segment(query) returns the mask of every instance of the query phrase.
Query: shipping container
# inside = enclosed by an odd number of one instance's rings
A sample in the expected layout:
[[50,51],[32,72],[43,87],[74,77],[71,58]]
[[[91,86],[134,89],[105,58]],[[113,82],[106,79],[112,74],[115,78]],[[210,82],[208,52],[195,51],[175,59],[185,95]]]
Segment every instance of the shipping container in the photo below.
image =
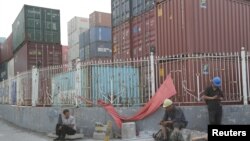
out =
[[42,43],[61,43],[60,34],[60,11],[58,10],[51,9],[32,6],[26,5],[24,5],[24,6],[16,19],[12,25],[13,37],[13,48],[14,52],[18,50],[18,49],[23,43],[28,41]]
[[221,89],[223,90],[224,94],[224,100],[228,102],[241,102],[241,85],[239,85],[240,81],[243,79],[238,75],[240,70],[239,71],[238,65],[240,65],[240,62],[238,62],[238,58],[232,57],[231,58],[229,54],[228,57],[221,57],[216,58],[215,56],[208,56],[203,58],[199,58],[193,59],[192,58],[186,59],[178,59],[170,58],[166,61],[159,61],[162,63],[157,63],[156,67],[158,68],[156,74],[156,78],[157,78],[156,82],[158,87],[163,83],[167,75],[171,74],[174,83],[177,91],[177,93],[173,98],[174,101],[179,104],[192,104],[203,103],[202,101],[198,101],[198,98],[201,98],[202,94],[208,86],[211,86],[211,81],[213,77],[217,76],[221,77],[222,81],[222,85]]
[[125,51],[113,54],[113,59],[116,60],[126,60],[132,58],[131,52],[129,48],[128,50],[123,50]]
[[15,53],[14,58],[14,62],[15,74],[16,76],[17,72],[23,72],[29,70],[31,70],[33,66],[44,67],[52,66],[57,65],[61,65],[62,63],[62,46],[59,44],[47,44],[35,43],[27,42],[21,47],[19,51]]
[[100,27],[98,26],[107,27],[111,27],[111,15],[110,13],[98,12],[96,11],[92,13],[89,15],[89,22],[90,28],[93,27]]
[[88,30],[89,28],[89,20],[88,18],[78,17],[73,17],[68,23],[68,40],[69,52],[68,61],[71,62],[76,59],[79,58],[80,42],[82,41],[81,39],[79,43],[79,38],[80,34]]
[[12,33],[5,41],[0,49],[1,49],[0,59],[1,61],[0,63],[8,61],[12,58],[13,58],[13,51],[12,38],[12,36],[13,38]]
[[80,17],[74,17],[69,21],[67,27],[68,25],[68,35],[72,34],[72,33],[80,31],[81,32],[83,32],[89,28],[89,20],[88,18]]
[[62,64],[68,64],[68,49],[69,51],[68,47],[69,46],[62,46]]
[[8,78],[11,78],[15,76],[14,69],[14,58],[13,58],[9,61],[8,62]]
[[89,45],[85,47],[84,50],[84,55],[85,57],[83,58],[88,59],[90,59],[90,46]]
[[154,0],[131,0],[132,2],[132,8],[131,6],[132,10],[131,9],[132,13],[132,16],[137,16],[143,13],[143,12],[147,12],[149,10],[154,8]]
[[131,0],[111,0],[112,17],[112,25],[113,27],[118,25],[128,20],[131,16]]
[[[80,82],[83,89],[81,91],[81,96],[93,101],[98,101],[96,100],[110,98],[112,92],[117,99],[115,103],[124,102],[128,99],[133,99],[135,103],[139,103],[139,99],[140,89],[138,86],[140,85],[139,76],[139,70],[135,68],[131,67],[111,67],[93,66],[88,68],[84,68],[80,70],[81,80]],[[71,94],[77,92],[76,79],[77,71],[71,71],[61,74],[59,74],[52,78],[52,95],[57,95],[59,88],[63,97],[72,97]],[[54,105],[60,102],[64,102],[56,97]],[[119,102],[117,101],[119,98]]]
[[85,47],[86,46],[90,44],[90,31],[88,30],[80,34],[79,39],[79,41],[80,49]]
[[157,3],[157,7],[156,11],[157,15],[156,19],[157,35],[157,42],[156,53],[161,56],[178,54],[193,53],[222,52],[239,52],[243,46],[249,50],[250,42],[249,38],[250,36],[250,2],[243,0],[164,0],[163,2]]
[[4,62],[0,64],[0,82],[4,80],[8,79],[8,63],[6,62]]
[[7,39],[4,37],[0,37],[0,44],[5,43],[3,42]]
[[90,43],[101,41],[107,42],[111,42],[112,38],[111,28],[107,27],[93,27],[91,28],[90,29]]
[[85,60],[85,48],[80,48],[79,55],[79,57],[81,61]]
[[131,44],[133,53],[132,56],[133,58],[137,58],[149,56],[150,52],[150,47],[155,46],[156,44],[156,32],[155,23],[156,25],[155,18],[155,11],[153,10],[151,10],[139,16],[135,17],[132,19],[131,30]]
[[[112,45],[113,50],[113,54],[117,56],[116,54],[121,54],[128,50],[130,50],[131,45],[130,34],[131,34],[130,31],[130,22],[125,22],[127,23],[124,23],[118,26],[113,28],[112,33],[113,42]],[[131,54],[130,52],[129,54]]]
[[90,43],[90,47],[89,58],[91,59],[105,57],[110,57],[111,59],[112,55],[112,47],[111,42],[96,42],[91,44]]

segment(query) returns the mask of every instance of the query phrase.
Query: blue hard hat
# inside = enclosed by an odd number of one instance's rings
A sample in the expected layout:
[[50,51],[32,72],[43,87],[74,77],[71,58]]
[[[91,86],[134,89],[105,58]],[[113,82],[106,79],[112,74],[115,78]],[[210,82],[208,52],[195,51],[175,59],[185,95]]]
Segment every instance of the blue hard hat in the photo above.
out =
[[219,77],[214,77],[213,79],[213,83],[216,87],[220,87],[221,85],[221,78]]

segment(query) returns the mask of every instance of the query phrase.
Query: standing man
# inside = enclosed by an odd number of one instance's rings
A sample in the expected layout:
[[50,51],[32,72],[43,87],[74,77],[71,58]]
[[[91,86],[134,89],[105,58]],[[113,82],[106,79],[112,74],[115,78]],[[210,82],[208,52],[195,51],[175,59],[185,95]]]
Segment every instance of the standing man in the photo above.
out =
[[72,135],[76,134],[76,122],[74,117],[70,115],[70,113],[68,109],[65,109],[63,112],[63,116],[59,117],[59,122],[56,127],[56,133],[58,136],[58,138],[54,140],[56,141],[63,140],[64,140],[67,133],[67,135]]
[[162,129],[163,140],[166,141],[184,141],[183,137],[180,131],[181,129],[186,127],[187,126],[187,122],[184,115],[183,111],[179,108],[175,107],[175,106],[171,100],[170,99],[166,99],[163,104],[163,108],[165,108],[165,114],[162,121],[161,120],[160,124],[162,127],[161,131]]
[[208,87],[205,92],[205,95],[203,97],[207,105],[208,109],[209,119],[210,125],[219,125],[221,124],[222,114],[222,110],[221,101],[223,97],[223,94],[221,88],[220,90],[221,84],[221,78],[219,77],[214,77],[212,81],[212,86]]

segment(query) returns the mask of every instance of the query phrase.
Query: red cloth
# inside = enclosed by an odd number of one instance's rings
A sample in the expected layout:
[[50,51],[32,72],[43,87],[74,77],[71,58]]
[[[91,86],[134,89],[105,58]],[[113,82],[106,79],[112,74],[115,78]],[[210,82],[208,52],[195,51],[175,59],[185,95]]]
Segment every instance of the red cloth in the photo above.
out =
[[128,117],[120,116],[115,109],[112,104],[108,104],[101,100],[98,101],[98,104],[104,108],[112,117],[116,123],[119,128],[121,128],[122,122],[125,121],[137,121],[143,119],[148,116],[152,114],[161,106],[165,99],[169,98],[175,95],[176,94],[176,90],[172,80],[171,75],[168,75],[166,79],[159,89],[158,89],[156,93],[148,103],[137,112],[134,116],[130,117]]

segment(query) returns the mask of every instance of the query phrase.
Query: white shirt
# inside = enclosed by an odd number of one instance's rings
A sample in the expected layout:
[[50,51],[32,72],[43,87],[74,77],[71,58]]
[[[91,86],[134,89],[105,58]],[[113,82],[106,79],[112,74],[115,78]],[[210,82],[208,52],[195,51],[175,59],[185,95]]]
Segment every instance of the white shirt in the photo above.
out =
[[74,125],[73,128],[75,131],[76,129],[76,122],[74,117],[72,116],[70,116],[67,120],[63,115],[62,117],[62,121],[64,125]]

